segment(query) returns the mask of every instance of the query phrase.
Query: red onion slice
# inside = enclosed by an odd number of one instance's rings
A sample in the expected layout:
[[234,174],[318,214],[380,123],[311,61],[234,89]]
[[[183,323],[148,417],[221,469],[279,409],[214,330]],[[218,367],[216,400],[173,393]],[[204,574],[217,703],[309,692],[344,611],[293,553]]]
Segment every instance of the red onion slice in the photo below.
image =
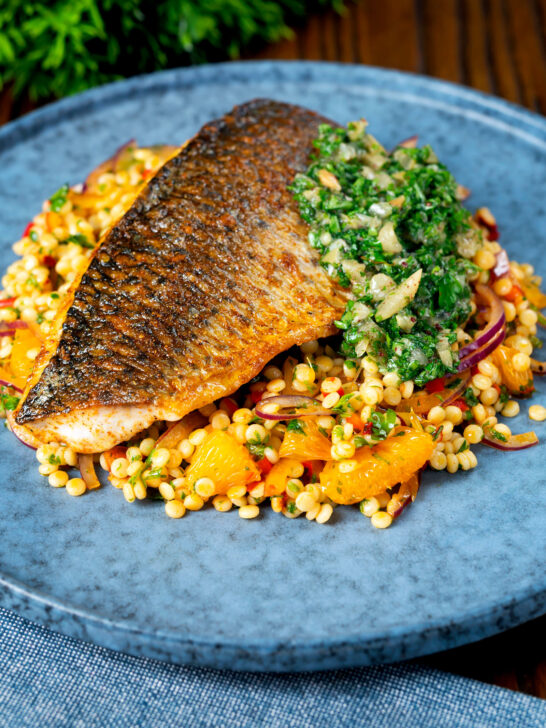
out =
[[506,277],[510,274],[509,258],[505,250],[501,249],[496,255],[496,263],[494,267],[491,272],[495,279]]
[[505,442],[496,438],[491,435],[485,434],[482,440],[482,443],[490,447],[503,451],[517,451],[533,447],[539,443],[538,437],[534,431],[529,432],[517,435],[513,435]]
[[458,372],[461,372],[472,367],[481,361],[499,346],[505,338],[506,330],[504,326],[501,330],[481,348],[468,354],[467,356],[460,360],[458,367]]
[[0,323],[0,336],[5,336],[14,334],[16,330],[20,330],[29,328],[29,326],[26,322],[18,320],[13,322],[4,322]]
[[89,454],[78,454],[78,465],[82,478],[86,484],[87,488],[91,490],[101,487],[101,484],[96,475],[93,458],[93,455]]
[[22,389],[10,382],[6,380],[2,379],[0,379],[0,387],[8,387],[18,392],[18,393],[22,393],[24,389]]
[[546,375],[546,362],[542,362],[531,358],[531,368],[532,372],[540,376]]
[[490,310],[489,320],[485,328],[478,332],[474,340],[460,349],[459,354],[460,359],[464,359],[468,354],[479,349],[487,343],[506,324],[504,309],[502,303],[498,297],[489,287],[480,284],[475,287],[478,295],[486,301]]
[[[256,405],[255,411],[257,416],[263,419],[279,421],[294,419],[307,416],[316,416],[331,415],[332,411],[323,407],[321,402],[313,398],[302,395],[280,395],[262,400]],[[302,411],[291,413],[284,413],[278,412],[274,413],[270,413],[263,410],[264,405],[273,404],[281,408],[298,408]]]

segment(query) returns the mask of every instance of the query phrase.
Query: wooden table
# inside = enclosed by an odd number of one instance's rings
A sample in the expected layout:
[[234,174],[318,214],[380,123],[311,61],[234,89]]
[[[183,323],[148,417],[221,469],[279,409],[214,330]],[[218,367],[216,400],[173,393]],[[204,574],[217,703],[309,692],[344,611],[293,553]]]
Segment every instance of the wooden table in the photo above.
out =
[[[267,47],[250,58],[301,59],[352,62],[393,68],[426,74],[461,83],[498,95],[546,115],[546,0],[362,0],[355,4],[349,4],[343,16],[328,12],[314,14],[296,32],[293,38]],[[546,698],[546,617],[479,643],[426,658],[424,662],[445,670]],[[8,92],[0,95],[0,124],[31,109],[32,105],[24,100],[14,103]]]
[[[271,45],[249,58],[302,59],[361,63],[421,73],[464,84],[505,98],[546,115],[546,0],[363,0],[349,5],[343,16],[330,12],[314,15],[296,31],[293,39]],[[422,661],[444,670],[546,698],[546,616],[503,634],[468,646],[438,654]]]

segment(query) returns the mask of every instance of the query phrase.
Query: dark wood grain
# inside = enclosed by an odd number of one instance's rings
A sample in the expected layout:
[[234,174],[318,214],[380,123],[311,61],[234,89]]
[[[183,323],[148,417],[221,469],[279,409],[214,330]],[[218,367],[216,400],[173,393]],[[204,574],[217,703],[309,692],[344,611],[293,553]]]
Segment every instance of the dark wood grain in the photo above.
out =
[[[258,58],[323,60],[362,63],[422,73],[475,87],[546,115],[546,0],[361,0],[348,3],[344,16],[328,12],[314,14],[296,30],[293,38],[270,45],[251,57]],[[546,617],[492,638],[424,659],[426,663],[453,672],[546,698]],[[35,107],[28,101],[14,101],[9,90],[0,93],[0,124]]]

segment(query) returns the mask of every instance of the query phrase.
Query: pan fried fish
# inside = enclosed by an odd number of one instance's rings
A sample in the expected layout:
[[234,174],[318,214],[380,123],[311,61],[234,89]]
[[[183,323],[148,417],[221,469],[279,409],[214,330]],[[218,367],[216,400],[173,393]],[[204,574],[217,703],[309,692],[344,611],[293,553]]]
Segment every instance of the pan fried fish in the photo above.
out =
[[61,441],[83,454],[103,451],[133,436],[157,420],[177,421],[187,413],[233,392],[256,375],[271,358],[292,346],[336,331],[333,323],[345,306],[345,297],[319,266],[316,255],[307,242],[307,229],[287,188],[296,173],[306,167],[319,124],[327,120],[303,108],[267,100],[257,100],[238,107],[225,116],[204,126],[198,134],[155,175],[128,211],[105,236],[60,313],[57,328],[40,353],[16,415],[16,423],[42,442]]

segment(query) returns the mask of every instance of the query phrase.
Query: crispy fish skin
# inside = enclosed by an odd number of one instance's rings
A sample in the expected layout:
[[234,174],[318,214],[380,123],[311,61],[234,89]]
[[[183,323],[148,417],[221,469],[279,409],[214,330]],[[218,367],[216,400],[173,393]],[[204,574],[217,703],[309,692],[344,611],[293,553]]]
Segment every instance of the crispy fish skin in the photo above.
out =
[[334,332],[333,322],[345,305],[344,297],[318,265],[316,255],[307,242],[307,229],[287,188],[296,173],[306,167],[319,124],[327,121],[307,109],[267,100],[255,100],[204,126],[199,133],[159,170],[122,219],[107,233],[75,289],[57,337],[42,351],[16,416],[17,425],[26,425],[41,442],[61,440],[80,452],[100,452],[126,439],[158,419],[176,420],[191,411],[233,391],[256,375],[272,357],[293,345]]

